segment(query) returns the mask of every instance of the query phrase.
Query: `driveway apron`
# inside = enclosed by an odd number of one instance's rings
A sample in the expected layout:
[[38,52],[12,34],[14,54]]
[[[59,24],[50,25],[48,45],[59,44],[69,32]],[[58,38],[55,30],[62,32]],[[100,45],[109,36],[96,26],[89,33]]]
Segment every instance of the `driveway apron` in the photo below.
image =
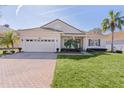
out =
[[53,78],[53,75],[55,67],[57,54],[53,53],[17,53],[12,55],[2,56],[0,59],[0,87],[4,87],[8,88],[10,87],[15,88],[13,87],[24,88],[47,88],[51,87],[52,82]]

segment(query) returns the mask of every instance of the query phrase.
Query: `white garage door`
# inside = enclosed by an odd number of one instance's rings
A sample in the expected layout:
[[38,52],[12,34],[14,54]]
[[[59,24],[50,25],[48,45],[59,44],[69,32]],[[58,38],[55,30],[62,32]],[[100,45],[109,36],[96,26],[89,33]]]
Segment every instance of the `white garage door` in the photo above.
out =
[[23,39],[23,48],[22,46],[23,51],[28,52],[56,52],[56,40],[54,39],[25,39],[25,42]]

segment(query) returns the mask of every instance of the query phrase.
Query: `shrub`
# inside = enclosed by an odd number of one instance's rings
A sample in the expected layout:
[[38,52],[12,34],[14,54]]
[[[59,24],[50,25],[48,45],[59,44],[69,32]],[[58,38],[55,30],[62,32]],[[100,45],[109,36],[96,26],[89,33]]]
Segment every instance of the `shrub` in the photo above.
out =
[[74,49],[78,48],[78,42],[76,40],[70,39],[68,40],[64,43],[64,45],[65,47],[71,49],[72,48],[76,48]]
[[56,48],[56,52],[59,52],[59,48]]
[[3,54],[7,54],[7,50],[6,52],[4,49]]
[[81,51],[80,47],[79,49],[71,49],[63,48],[62,47],[61,52],[70,52],[68,53],[73,52],[71,53],[76,52],[81,52]]
[[18,48],[19,52],[21,52],[22,48]]
[[106,52],[108,50],[105,48],[87,48],[87,52]]
[[116,50],[116,53],[124,53],[120,50]]
[[13,49],[11,52],[12,54],[16,52],[14,51]]

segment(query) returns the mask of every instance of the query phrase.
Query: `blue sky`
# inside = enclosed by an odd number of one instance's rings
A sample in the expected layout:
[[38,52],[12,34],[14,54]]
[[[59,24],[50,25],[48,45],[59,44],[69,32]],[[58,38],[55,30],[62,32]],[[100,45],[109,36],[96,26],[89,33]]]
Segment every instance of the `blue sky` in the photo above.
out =
[[49,6],[41,5],[43,6],[33,5],[31,6],[27,5],[27,6],[9,5],[10,6],[5,6],[1,8],[0,9],[2,17],[0,19],[0,24],[9,24],[10,26],[11,27],[15,29],[24,29],[29,28],[42,26],[42,25],[55,19],[60,19],[82,30],[89,31],[89,30],[94,28],[97,27],[101,28],[101,21],[106,17],[108,17],[108,12],[111,10],[117,11],[121,11],[123,16],[124,14],[124,6],[90,6],[83,6],[85,5],[80,6],[76,5],[72,6],[52,6],[54,5]]

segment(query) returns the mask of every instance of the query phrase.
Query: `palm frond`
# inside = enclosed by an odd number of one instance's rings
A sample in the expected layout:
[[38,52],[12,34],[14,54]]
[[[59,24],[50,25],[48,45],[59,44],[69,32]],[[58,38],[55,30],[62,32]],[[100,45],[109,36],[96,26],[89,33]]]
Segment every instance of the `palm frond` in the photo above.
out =
[[14,43],[15,43],[20,40],[16,37],[18,37],[15,31],[8,31],[4,33],[4,35],[1,40],[1,44],[9,46],[7,45],[11,45],[13,48]]
[[112,9],[109,13],[110,19],[114,20],[114,11]]
[[118,23],[116,27],[121,30],[122,30],[121,22],[122,21],[118,20]]
[[102,31],[105,32],[108,28],[109,30],[109,23],[110,25],[109,20],[110,19],[106,18],[102,21],[101,26],[102,24]]
[[114,16],[116,17],[114,18],[116,18],[120,17],[121,13],[122,12],[116,12]]

